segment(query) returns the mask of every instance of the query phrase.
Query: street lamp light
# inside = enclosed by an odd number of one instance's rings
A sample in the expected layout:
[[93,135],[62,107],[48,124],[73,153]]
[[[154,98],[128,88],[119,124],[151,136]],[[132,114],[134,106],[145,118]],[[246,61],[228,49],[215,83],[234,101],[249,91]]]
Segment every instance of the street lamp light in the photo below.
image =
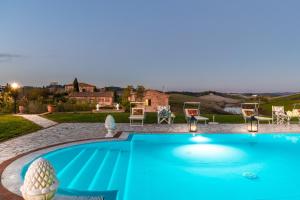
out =
[[13,100],[14,98],[14,112],[16,115],[17,111],[17,104],[18,90],[20,87],[21,86],[17,83],[15,82],[14,81],[11,85]]
[[20,87],[18,83],[14,82],[11,84],[11,88],[14,90],[16,90]]

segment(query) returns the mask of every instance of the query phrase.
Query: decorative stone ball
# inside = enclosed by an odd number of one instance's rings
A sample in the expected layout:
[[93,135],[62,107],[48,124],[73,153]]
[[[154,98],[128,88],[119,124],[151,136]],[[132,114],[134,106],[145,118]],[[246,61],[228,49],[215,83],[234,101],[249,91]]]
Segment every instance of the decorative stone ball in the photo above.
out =
[[45,159],[41,158],[39,158],[32,163],[28,169],[27,174],[26,172],[24,183],[21,187],[20,189],[25,200],[49,200],[53,199],[55,194],[58,187],[58,181],[56,177],[55,172],[50,162]]
[[116,128],[115,120],[112,115],[108,115],[106,118],[105,123],[105,128],[108,130],[115,130]]

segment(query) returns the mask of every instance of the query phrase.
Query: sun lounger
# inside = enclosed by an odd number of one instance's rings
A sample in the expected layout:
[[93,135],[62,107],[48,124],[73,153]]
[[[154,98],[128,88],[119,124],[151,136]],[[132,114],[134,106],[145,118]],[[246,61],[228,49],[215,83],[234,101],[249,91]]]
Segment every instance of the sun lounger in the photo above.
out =
[[[209,118],[204,117],[200,115],[200,102],[185,102],[184,105],[184,111],[185,117],[187,122],[189,122],[192,116],[194,116],[195,117],[197,121],[204,121],[205,124],[207,124],[207,120],[208,122]],[[188,108],[188,106],[193,106],[197,108]]]
[[[252,118],[250,117],[255,117],[255,118],[258,122],[259,123],[265,121],[271,124],[272,120],[273,119],[269,117],[261,116],[259,115],[258,110],[259,104],[257,103],[245,103],[243,104],[241,109],[242,113],[245,123],[249,120]],[[251,107],[251,106],[254,108],[243,108],[243,106]]]

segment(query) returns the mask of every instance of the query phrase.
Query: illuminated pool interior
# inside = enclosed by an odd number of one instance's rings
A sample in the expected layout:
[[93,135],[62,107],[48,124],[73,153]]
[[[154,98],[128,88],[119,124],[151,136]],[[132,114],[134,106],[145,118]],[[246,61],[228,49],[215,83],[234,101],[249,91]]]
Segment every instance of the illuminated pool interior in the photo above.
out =
[[[148,200],[201,199],[218,200],[222,199],[239,200],[281,200],[300,199],[300,141],[300,134],[260,134],[256,135],[246,134],[223,134],[203,134],[199,135],[185,134],[132,134],[127,141],[97,142],[73,146],[50,152],[42,156],[53,164],[60,182],[58,193],[72,195],[103,195],[106,200]],[[25,165],[22,172],[23,177],[29,165]]]

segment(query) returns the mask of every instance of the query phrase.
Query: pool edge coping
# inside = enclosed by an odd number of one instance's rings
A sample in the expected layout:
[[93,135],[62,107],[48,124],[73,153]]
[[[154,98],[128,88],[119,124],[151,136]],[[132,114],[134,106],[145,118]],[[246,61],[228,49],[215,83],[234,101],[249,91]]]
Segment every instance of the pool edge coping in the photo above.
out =
[[[42,154],[58,148],[60,147],[64,147],[72,145],[81,144],[90,142],[97,141],[101,142],[113,140],[113,141],[126,140],[128,139],[129,133],[129,132],[118,131],[114,136],[115,137],[102,138],[104,137],[98,138],[93,138],[85,139],[70,141],[54,144],[47,146],[35,149],[18,155],[14,157],[4,161],[0,164],[0,178],[1,176],[0,185],[0,199],[18,200],[22,200],[24,199],[20,196],[20,192],[18,190],[18,194],[11,191],[11,190],[15,190],[15,188],[7,188],[3,183],[4,177],[3,179],[3,175],[8,172],[5,170],[13,170],[8,168],[19,160],[22,161],[21,159],[27,160],[36,156],[39,154]],[[17,180],[13,183],[19,183],[20,186],[20,180]],[[18,169],[14,170],[15,171]]]

